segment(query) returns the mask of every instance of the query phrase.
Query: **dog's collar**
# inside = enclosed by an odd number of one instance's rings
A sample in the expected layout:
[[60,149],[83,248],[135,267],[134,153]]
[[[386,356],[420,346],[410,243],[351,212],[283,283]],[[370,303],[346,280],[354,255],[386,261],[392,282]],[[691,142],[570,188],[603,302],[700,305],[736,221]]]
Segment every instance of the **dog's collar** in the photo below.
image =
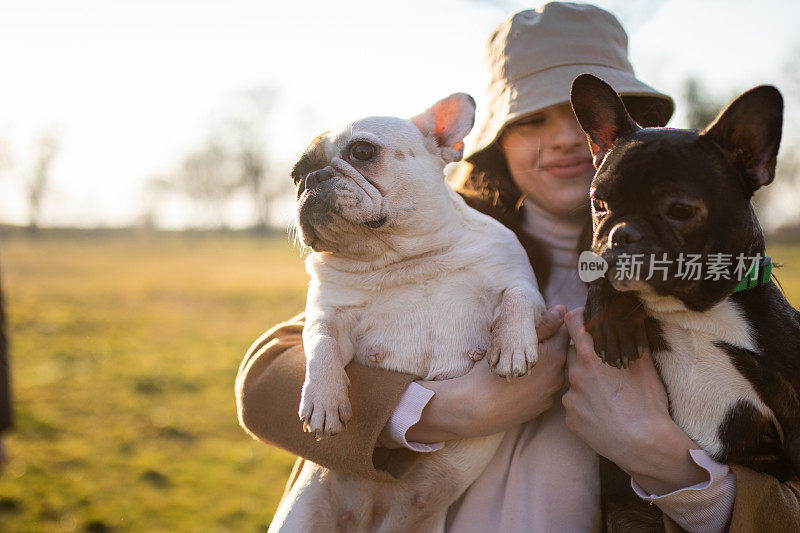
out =
[[736,287],[733,292],[737,292],[754,288],[768,284],[771,278],[772,266],[772,262],[770,256],[764,256],[760,263],[752,265],[744,277]]

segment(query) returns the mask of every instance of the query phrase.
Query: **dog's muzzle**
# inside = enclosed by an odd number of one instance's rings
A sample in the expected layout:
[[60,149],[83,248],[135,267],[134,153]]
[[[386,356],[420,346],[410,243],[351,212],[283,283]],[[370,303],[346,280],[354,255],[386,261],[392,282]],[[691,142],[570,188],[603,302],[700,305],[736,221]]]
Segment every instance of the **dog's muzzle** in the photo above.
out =
[[305,244],[315,249],[311,243],[316,242],[324,234],[329,235],[325,228],[332,223],[360,225],[372,229],[382,228],[386,224],[388,219],[380,210],[381,202],[380,191],[365,178],[345,162],[334,158],[331,164],[311,172],[298,182],[297,197],[297,216],[301,238]]
[[332,222],[331,212],[335,209],[335,204],[337,195],[335,189],[323,186],[336,175],[330,166],[311,172],[299,183],[297,193],[298,202],[297,207],[297,218],[299,225],[301,239],[304,244],[313,248],[318,238],[315,227],[319,228]]
[[297,196],[298,200],[306,190],[310,190],[318,186],[322,183],[333,178],[335,174],[330,167],[326,167],[314,171],[307,174],[305,178],[298,184]]
[[311,189],[317,186],[323,182],[328,180],[334,177],[334,171],[328,167],[326,167],[310,173],[305,177],[304,184],[305,188]]

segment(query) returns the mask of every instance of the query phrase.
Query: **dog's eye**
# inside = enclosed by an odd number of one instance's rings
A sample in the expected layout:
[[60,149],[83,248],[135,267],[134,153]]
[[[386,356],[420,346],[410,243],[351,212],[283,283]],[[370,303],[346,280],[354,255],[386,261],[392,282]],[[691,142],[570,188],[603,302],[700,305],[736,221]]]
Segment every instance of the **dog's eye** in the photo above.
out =
[[353,144],[349,149],[349,154],[351,158],[362,162],[367,161],[373,158],[376,150],[374,145],[361,141]]
[[608,206],[606,202],[597,198],[592,197],[592,208],[595,213],[600,214],[604,213],[608,211]]
[[674,220],[683,221],[690,219],[695,213],[697,209],[695,207],[677,202],[670,204],[667,215]]

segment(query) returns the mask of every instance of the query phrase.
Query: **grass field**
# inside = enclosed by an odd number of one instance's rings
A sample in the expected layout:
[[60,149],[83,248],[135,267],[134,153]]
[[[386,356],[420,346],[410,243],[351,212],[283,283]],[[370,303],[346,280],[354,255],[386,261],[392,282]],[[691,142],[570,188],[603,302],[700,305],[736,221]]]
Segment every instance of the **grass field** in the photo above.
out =
[[[306,278],[299,253],[282,240],[266,240],[239,236],[199,238],[166,236],[157,238],[6,239],[0,247],[0,258],[10,320],[16,427],[6,440],[12,460],[0,480],[0,531],[259,531],[267,527],[294,458],[286,453],[250,439],[237,425],[232,387],[237,367],[249,343],[270,326],[304,308]],[[800,246],[775,245],[768,250],[776,261],[787,264],[777,273],[792,303],[800,304]]]
[[299,254],[282,240],[267,241],[243,238],[184,239],[177,237],[143,241],[133,239],[8,241],[0,249],[10,322],[17,427],[7,441],[13,460],[0,481],[0,530],[19,531],[91,530],[176,531],[259,531],[268,524],[294,459],[288,454],[250,439],[238,426],[232,388],[238,364],[250,342],[269,327],[304,308],[306,277]]

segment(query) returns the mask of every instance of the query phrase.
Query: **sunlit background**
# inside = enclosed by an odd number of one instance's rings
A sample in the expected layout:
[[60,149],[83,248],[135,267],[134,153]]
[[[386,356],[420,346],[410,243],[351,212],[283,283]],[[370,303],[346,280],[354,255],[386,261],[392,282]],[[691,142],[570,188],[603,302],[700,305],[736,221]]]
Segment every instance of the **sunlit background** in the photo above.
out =
[[[287,200],[289,166],[316,134],[370,113],[409,116],[455,90],[469,92],[483,108],[485,78],[481,63],[483,42],[491,29],[512,13],[536,5],[518,1],[447,0],[266,2],[253,0],[31,0],[3,3],[0,9],[0,222],[15,225],[102,227],[136,226],[173,229],[284,225],[292,204]],[[600,0],[595,3],[614,12],[629,32],[631,58],[639,77],[677,99],[677,113],[670,126],[686,126],[698,105],[715,110],[741,91],[761,83],[777,84],[788,101],[781,174],[761,219],[770,227],[798,224],[796,163],[800,74],[800,3],[792,1],[692,0]],[[690,79],[696,83],[694,107],[686,101]]]
[[[177,531],[265,531],[295,459],[288,453],[252,439],[238,426],[232,385],[246,348],[265,330],[303,310],[308,282],[300,251],[287,244],[286,224],[294,205],[288,169],[315,135],[369,114],[413,116],[450,92],[464,91],[476,96],[480,121],[485,104],[482,48],[489,31],[512,13],[537,5],[514,1],[447,0],[271,2],[251,0],[0,0],[0,263],[8,323],[14,428],[0,435],[9,459],[0,471],[0,531]],[[704,126],[729,99],[756,84],[773,83],[783,91],[787,112],[777,180],[756,198],[761,219],[771,232],[767,246],[789,301],[800,302],[800,125],[800,1],[600,0],[596,3],[616,13],[629,32],[631,59],[641,79],[674,96],[678,108],[672,126]]]

